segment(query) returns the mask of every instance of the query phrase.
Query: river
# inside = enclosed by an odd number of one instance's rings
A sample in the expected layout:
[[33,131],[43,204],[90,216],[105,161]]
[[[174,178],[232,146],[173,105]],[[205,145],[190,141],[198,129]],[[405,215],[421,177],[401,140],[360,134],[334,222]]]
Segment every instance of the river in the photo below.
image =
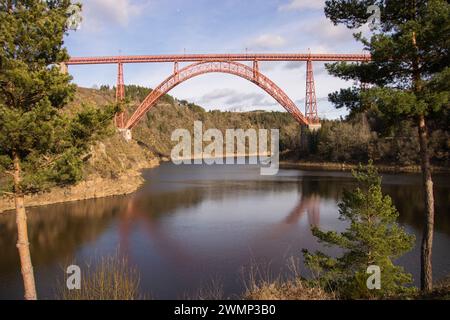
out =
[[[301,258],[301,248],[312,250],[322,248],[311,234],[310,225],[331,230],[344,230],[345,224],[338,219],[338,204],[344,188],[353,188],[354,182],[349,172],[307,171],[296,169],[281,169],[277,176],[261,176],[259,167],[254,165],[187,165],[177,166],[164,162],[160,167],[144,171],[145,183],[137,192],[131,195],[52,205],[28,209],[31,250],[39,297],[43,299],[54,298],[57,285],[62,283],[66,266],[76,262],[81,268],[98,261],[98,257],[113,255],[117,253],[127,255],[129,262],[140,272],[140,291],[148,297],[159,299],[196,297],[199,289],[213,285],[223,287],[224,297],[238,297],[243,291],[251,269],[257,268],[260,273],[275,276],[289,273],[289,261],[291,257]],[[414,276],[415,284],[419,285],[420,263],[420,241],[423,224],[423,200],[420,186],[421,178],[419,174],[383,174],[383,190],[391,196],[400,213],[399,223],[409,232],[416,234],[416,247],[396,261]],[[15,244],[16,238],[15,215],[11,212],[0,215],[0,299],[21,299],[23,292],[18,256]],[[436,219],[433,258],[434,277],[438,279],[450,274],[450,224],[449,205],[450,189],[449,176],[439,175],[435,177]],[[301,274],[309,275],[299,260]],[[337,251],[327,248],[331,254]]]

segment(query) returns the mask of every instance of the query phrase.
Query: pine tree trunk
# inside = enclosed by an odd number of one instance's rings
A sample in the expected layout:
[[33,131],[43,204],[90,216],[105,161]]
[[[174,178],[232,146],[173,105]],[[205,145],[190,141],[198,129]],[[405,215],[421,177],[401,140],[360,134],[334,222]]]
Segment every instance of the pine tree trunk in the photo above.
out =
[[433,286],[432,279],[432,250],[434,227],[434,204],[433,183],[432,179],[428,149],[428,140],[426,123],[423,114],[419,118],[419,135],[420,147],[421,163],[423,182],[423,186],[425,198],[426,219],[423,234],[421,250],[421,290],[428,292],[432,291]]
[[36,300],[37,298],[33,269],[29,247],[26,212],[24,204],[24,196],[20,189],[21,177],[21,173],[20,160],[17,154],[14,154],[14,176],[15,194],[16,216],[16,220],[18,235],[18,239],[17,246],[19,253],[21,265],[21,269],[24,285],[25,294],[24,296],[26,300]]

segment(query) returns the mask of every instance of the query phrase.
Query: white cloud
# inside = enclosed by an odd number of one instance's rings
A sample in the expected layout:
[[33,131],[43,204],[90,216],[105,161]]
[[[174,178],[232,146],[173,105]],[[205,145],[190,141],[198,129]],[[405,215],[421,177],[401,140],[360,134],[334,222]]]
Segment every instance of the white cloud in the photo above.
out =
[[214,106],[221,106],[227,108],[245,108],[243,109],[252,108],[257,108],[273,106],[277,106],[276,101],[266,94],[262,92],[246,92],[238,89],[224,88],[222,89],[215,89],[207,93],[197,100],[197,104],[198,103],[207,108]]
[[355,42],[355,41],[352,35],[352,31],[342,25],[335,25],[324,17],[316,21],[312,21],[306,25],[304,30],[309,33],[313,33],[318,39],[324,42],[332,42],[335,44],[342,44],[342,41],[346,40],[351,42]]
[[123,0],[83,0],[83,23],[82,27],[92,30],[99,30],[111,24],[117,24],[121,26],[127,26],[130,20],[134,17],[140,14],[149,3],[149,1]]
[[200,101],[203,103],[210,103],[218,99],[219,99],[231,96],[236,94],[236,91],[228,88],[223,88],[225,89],[218,89],[211,91],[200,98]]
[[305,69],[305,65],[304,62],[294,61],[290,61],[282,63],[284,69],[290,70],[301,69],[301,70]]
[[275,104],[271,101],[266,100],[267,96],[268,95],[258,92],[246,93],[238,91],[235,92],[235,93],[228,98],[225,102],[228,105],[236,106],[236,105],[240,106],[249,105],[254,107],[257,106],[263,106]]
[[252,40],[248,42],[248,46],[252,49],[265,49],[278,48],[283,46],[286,44],[286,40],[281,36],[280,35],[268,34],[263,34]]
[[281,11],[285,11],[304,10],[318,10],[324,8],[324,5],[325,1],[323,0],[290,0],[290,2],[286,4],[280,6],[279,9]]

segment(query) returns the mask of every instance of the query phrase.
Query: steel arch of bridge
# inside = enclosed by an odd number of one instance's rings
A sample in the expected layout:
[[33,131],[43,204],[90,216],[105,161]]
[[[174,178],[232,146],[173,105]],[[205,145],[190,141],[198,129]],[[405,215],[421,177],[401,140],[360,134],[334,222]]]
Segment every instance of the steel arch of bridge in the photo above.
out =
[[299,110],[291,99],[287,96],[285,92],[280,88],[271,80],[260,72],[257,61],[253,61],[253,68],[238,62],[232,61],[218,61],[214,62],[208,61],[201,61],[178,70],[178,64],[175,63],[174,73],[165,80],[158,86],[146,97],[133,114],[125,123],[122,123],[122,129],[132,129],[156,103],[162,96],[181,83],[192,78],[203,74],[212,73],[226,73],[238,76],[248,80],[256,84],[270,95],[293,116],[295,120],[302,124],[307,125],[311,123]]

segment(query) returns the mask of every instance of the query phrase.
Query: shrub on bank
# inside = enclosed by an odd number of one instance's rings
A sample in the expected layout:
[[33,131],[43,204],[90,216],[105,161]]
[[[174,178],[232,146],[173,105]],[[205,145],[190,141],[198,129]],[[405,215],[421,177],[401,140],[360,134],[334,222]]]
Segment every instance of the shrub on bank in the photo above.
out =
[[[334,246],[343,250],[343,255],[336,257],[331,257],[319,251],[311,253],[307,250],[303,250],[306,265],[311,269],[315,283],[337,292],[342,299],[364,299],[387,298],[413,294],[414,289],[406,286],[412,282],[412,275],[404,271],[403,267],[395,265],[393,261],[413,248],[415,237],[407,233],[402,227],[397,224],[398,213],[389,196],[383,195],[381,188],[381,179],[371,162],[367,167],[360,166],[359,170],[353,173],[358,183],[358,187],[352,191],[345,191],[342,201],[339,205],[339,219],[348,223],[346,230],[340,233],[333,231],[323,231],[316,228],[312,229],[314,236],[326,246]],[[369,288],[367,283],[369,276],[368,271],[370,266],[380,269],[379,282],[379,288]]]

